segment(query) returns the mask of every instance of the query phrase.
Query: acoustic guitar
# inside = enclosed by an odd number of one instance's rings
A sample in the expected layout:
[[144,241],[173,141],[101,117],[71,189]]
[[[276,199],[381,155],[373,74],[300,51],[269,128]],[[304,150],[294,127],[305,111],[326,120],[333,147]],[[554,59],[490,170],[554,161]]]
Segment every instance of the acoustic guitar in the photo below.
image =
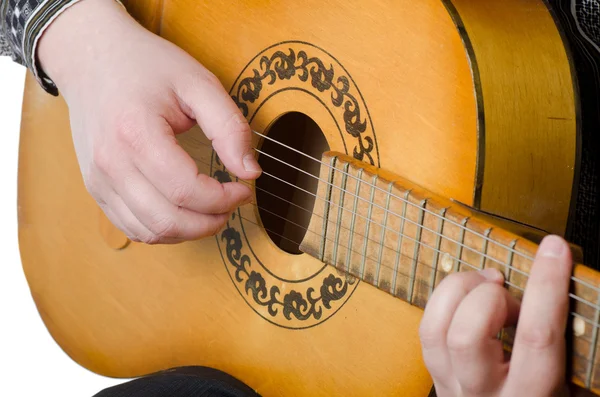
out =
[[[125,3],[129,11],[145,26],[186,50],[219,78],[252,126],[256,153],[265,173],[254,183],[255,201],[239,208],[214,237],[172,246],[152,246],[131,242],[108,222],[83,185],[71,139],[67,107],[62,99],[46,95],[28,75],[23,111],[19,171],[19,235],[23,267],[37,308],[51,335],[72,359],[91,371],[110,377],[135,377],[178,366],[202,365],[224,370],[267,396],[427,396],[433,384],[422,360],[418,332],[422,311],[436,286],[450,273],[494,267],[505,273],[507,290],[521,298],[539,241],[548,232],[567,236],[578,182],[579,113],[577,84],[560,28],[543,0],[412,0],[340,1],[333,0],[200,2],[195,0],[151,0]],[[600,390],[598,342],[600,278],[597,272],[581,263],[573,270],[567,363],[571,383],[598,394]],[[236,179],[222,164],[197,126],[177,138],[196,161],[200,170],[223,182]],[[506,329],[500,336],[509,351],[515,330]]]

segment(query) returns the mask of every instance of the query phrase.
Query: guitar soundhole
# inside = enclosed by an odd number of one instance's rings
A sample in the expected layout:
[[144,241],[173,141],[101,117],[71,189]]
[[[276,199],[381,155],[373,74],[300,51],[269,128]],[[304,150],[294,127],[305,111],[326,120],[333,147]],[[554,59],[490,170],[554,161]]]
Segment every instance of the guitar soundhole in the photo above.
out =
[[[260,150],[277,159],[264,155],[259,155],[258,161],[265,173],[256,182],[256,191],[258,210],[263,224],[270,238],[283,251],[293,254],[301,254],[299,247],[307,231],[317,191],[320,163],[279,144],[279,142],[319,160],[323,153],[329,150],[329,146],[324,135],[319,127],[310,117],[298,112],[291,112],[283,115],[270,125],[267,136],[277,142],[264,138]],[[272,175],[282,180],[278,180],[268,175]],[[306,171],[309,175],[297,169]]]

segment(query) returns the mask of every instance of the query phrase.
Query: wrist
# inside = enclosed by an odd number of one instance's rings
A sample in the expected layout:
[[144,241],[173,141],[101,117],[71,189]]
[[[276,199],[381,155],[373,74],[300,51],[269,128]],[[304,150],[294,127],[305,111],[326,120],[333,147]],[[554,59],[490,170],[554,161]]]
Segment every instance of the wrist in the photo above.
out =
[[81,77],[88,75],[99,61],[111,56],[111,51],[115,45],[122,42],[122,38],[127,36],[141,28],[119,3],[113,0],[81,0],[64,11],[51,23],[39,39],[37,47],[37,58],[40,67],[49,78],[54,81],[59,90],[64,92],[73,84],[77,84]]

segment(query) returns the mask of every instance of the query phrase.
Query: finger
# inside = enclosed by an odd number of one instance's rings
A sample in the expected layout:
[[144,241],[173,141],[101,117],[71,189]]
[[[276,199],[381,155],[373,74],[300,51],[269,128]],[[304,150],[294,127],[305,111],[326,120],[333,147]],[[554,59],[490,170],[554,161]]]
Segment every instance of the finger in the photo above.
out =
[[501,273],[495,269],[487,269],[480,272],[469,272],[455,273],[446,277],[434,291],[425,309],[419,330],[424,361],[436,384],[438,392],[443,389],[450,393],[455,393],[458,384],[454,376],[447,344],[447,335],[453,316],[460,303],[468,293],[484,281],[502,282],[503,278]]
[[249,124],[217,78],[207,70],[203,70],[184,80],[177,88],[177,94],[183,103],[188,106],[200,127],[213,144],[215,150],[226,167],[237,176],[242,179],[254,179],[260,176],[261,169],[255,158],[255,153],[251,147],[252,141],[252,134]]
[[115,227],[126,235],[129,240],[133,241],[137,241],[135,238],[134,233],[121,221],[121,217],[117,216],[113,210],[112,210],[108,204],[101,204],[100,207],[108,219]]
[[252,193],[249,187],[241,183],[234,182],[221,184],[217,180],[199,172],[196,164],[189,154],[178,144],[170,125],[164,118],[156,116],[139,117],[138,121],[124,127],[133,131],[123,131],[122,134],[125,138],[125,143],[133,153],[132,158],[135,165],[152,185],[168,200],[176,206],[203,214],[219,214],[228,213],[240,206],[251,201]]
[[505,378],[508,371],[508,363],[505,362],[502,342],[496,338],[503,327],[516,324],[519,311],[519,302],[507,290],[497,283],[482,283],[466,296],[457,309],[450,326],[448,333],[448,345],[453,371],[460,384],[464,396],[483,396],[499,389]]
[[[104,212],[112,223],[124,233],[131,241],[138,242],[146,241],[158,238],[137,219],[119,196],[115,192],[111,190],[107,196],[105,208]],[[161,242],[164,244],[176,244],[181,242],[184,240],[173,238],[164,238]]]
[[138,241],[132,227],[132,223],[128,218],[133,216],[127,208],[107,182],[103,174],[96,171],[89,174],[89,178],[86,182],[86,186],[98,204],[101,209],[108,219],[113,225],[127,236],[130,241]]
[[565,330],[567,319],[569,300],[569,288],[572,265],[570,250],[564,240],[556,236],[549,236],[542,241],[531,270],[521,305],[521,311],[514,342],[508,378],[508,390],[518,391],[522,395],[540,396],[549,395],[563,383],[565,355]]
[[[176,206],[168,201],[134,166],[123,162],[115,167],[119,175],[110,179],[111,185],[115,192],[134,216],[151,234],[146,234],[138,227],[132,232],[143,234],[138,236],[141,241],[150,244],[164,243],[176,240],[196,240],[218,233],[229,217],[229,213],[223,214],[201,214]],[[122,208],[117,204],[112,204],[111,208]],[[125,218],[126,214],[119,214]],[[131,229],[130,225],[126,225]]]

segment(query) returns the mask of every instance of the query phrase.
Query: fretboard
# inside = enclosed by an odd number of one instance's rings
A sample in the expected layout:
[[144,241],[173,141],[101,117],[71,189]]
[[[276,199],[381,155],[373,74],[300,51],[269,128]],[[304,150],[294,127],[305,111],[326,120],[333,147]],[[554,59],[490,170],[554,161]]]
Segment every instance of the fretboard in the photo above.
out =
[[[404,301],[421,308],[425,307],[434,290],[447,275],[455,272],[470,271],[493,267],[505,274],[505,286],[512,295],[521,300],[537,248],[534,243],[487,221],[476,213],[447,199],[435,195],[393,174],[371,166],[339,153],[330,152],[323,155],[317,197],[309,227],[300,249],[347,274],[360,279]],[[582,265],[575,265],[571,293],[570,333],[572,342],[568,357],[574,383],[600,393],[600,371],[598,347],[598,323],[600,319],[600,274]],[[500,336],[509,351],[512,345],[514,329],[505,329]]]

